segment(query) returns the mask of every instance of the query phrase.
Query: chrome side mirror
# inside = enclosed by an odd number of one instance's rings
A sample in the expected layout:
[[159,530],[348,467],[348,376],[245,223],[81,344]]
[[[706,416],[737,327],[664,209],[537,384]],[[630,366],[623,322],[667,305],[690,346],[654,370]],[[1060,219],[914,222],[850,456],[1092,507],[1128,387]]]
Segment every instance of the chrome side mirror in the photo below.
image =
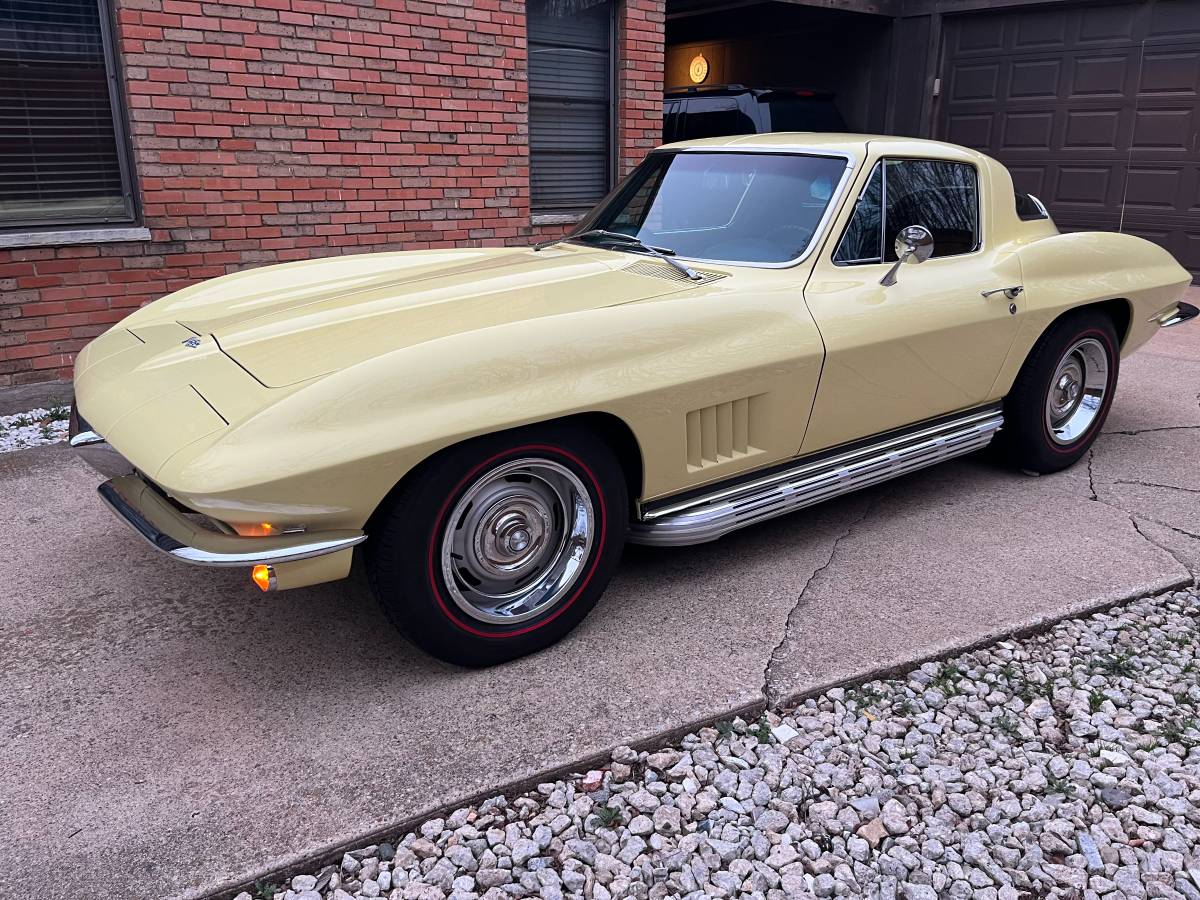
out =
[[879,282],[882,286],[890,286],[896,283],[896,275],[901,264],[908,262],[920,263],[930,258],[934,250],[934,242],[931,232],[922,225],[910,225],[900,230],[894,244],[897,260]]

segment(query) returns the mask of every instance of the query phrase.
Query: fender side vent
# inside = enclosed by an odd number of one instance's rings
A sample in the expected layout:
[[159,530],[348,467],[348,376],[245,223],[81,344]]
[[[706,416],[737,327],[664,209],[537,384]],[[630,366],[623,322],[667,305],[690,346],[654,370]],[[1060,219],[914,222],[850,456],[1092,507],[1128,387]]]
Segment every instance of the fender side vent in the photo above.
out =
[[623,270],[629,273],[671,281],[700,285],[726,277],[724,273],[696,270],[705,277],[701,280],[693,281],[669,264],[655,261],[639,261],[624,267]]
[[756,426],[764,395],[760,394],[690,411],[686,415],[686,446],[688,471],[695,471],[762,451],[754,445]]

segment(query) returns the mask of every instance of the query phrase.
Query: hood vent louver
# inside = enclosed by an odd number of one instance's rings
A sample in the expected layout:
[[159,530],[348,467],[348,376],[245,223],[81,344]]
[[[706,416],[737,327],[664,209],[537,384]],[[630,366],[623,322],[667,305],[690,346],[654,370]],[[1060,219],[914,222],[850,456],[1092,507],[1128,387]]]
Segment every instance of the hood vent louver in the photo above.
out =
[[667,263],[646,260],[648,261],[639,261],[623,267],[623,271],[648,277],[652,277],[670,281],[699,285],[727,277],[725,273],[720,273],[701,270],[697,270],[704,276],[702,280],[691,281],[686,275]]

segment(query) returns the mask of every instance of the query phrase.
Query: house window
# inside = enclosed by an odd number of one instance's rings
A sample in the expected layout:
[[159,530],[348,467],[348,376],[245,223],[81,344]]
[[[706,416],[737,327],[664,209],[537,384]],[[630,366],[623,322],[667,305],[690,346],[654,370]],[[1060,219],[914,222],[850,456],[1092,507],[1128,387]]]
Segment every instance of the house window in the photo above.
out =
[[122,132],[115,111],[119,109],[105,0],[8,0],[0,5],[0,228],[36,228],[132,222],[134,215],[131,181]]
[[529,123],[531,203],[534,215],[578,216],[604,197],[612,186],[613,6],[612,0],[529,0],[526,7],[529,62]]

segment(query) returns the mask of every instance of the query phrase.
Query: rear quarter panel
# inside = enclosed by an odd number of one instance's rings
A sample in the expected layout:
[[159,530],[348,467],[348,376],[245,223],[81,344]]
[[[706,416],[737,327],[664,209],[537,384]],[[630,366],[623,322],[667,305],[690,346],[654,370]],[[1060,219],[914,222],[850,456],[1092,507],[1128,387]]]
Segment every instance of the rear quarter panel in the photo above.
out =
[[1137,236],[1105,232],[1079,232],[1067,234],[1045,234],[1034,231],[1032,240],[1014,240],[1013,247],[1020,264],[1025,289],[1018,333],[993,393],[998,397],[1007,394],[1032,346],[1056,319],[1073,308],[1110,300],[1124,300],[1130,305],[1130,324],[1122,339],[1122,356],[1127,356],[1155,335],[1159,327],[1151,318],[1180,299],[1192,279],[1166,250]]

